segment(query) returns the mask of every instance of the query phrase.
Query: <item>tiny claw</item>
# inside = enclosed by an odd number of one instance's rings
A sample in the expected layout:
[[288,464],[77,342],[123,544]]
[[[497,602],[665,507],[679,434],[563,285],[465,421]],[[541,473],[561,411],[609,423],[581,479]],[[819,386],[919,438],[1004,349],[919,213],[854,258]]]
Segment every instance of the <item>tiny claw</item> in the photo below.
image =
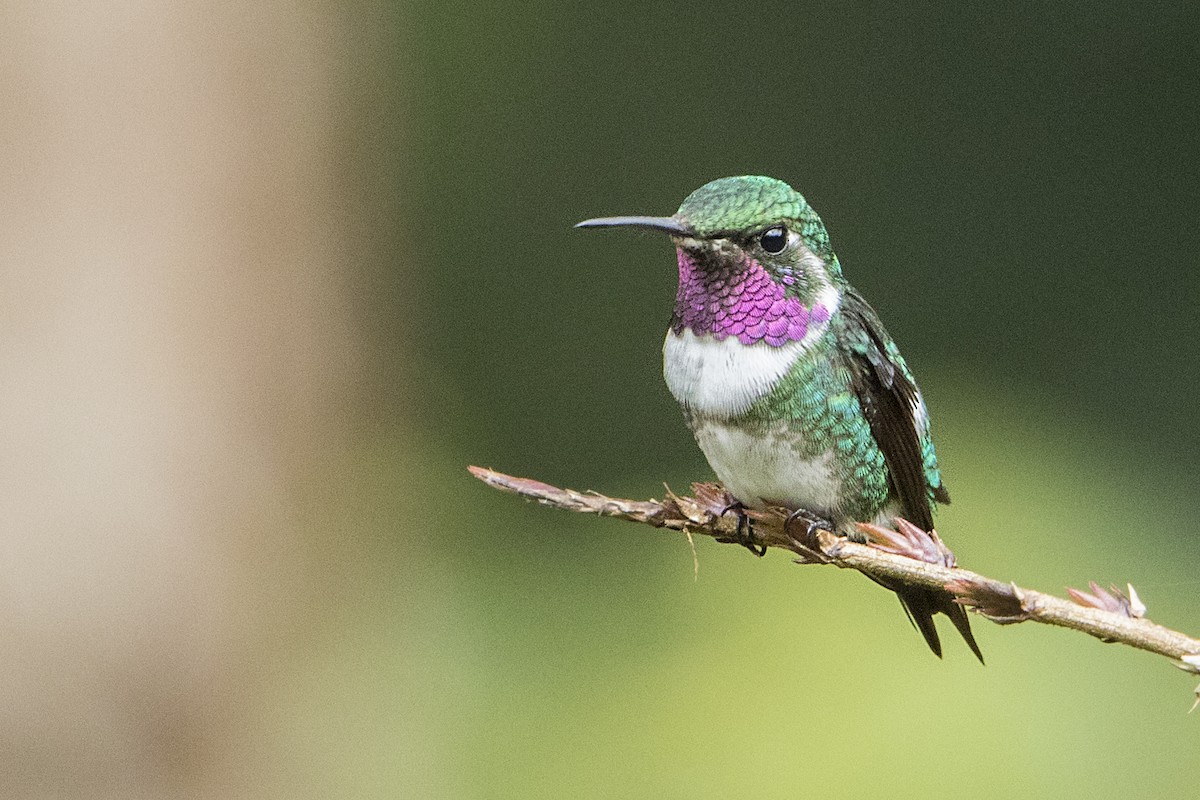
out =
[[737,518],[737,526],[734,537],[719,541],[738,543],[760,558],[764,556],[767,550],[766,544],[760,543],[754,531],[753,524],[743,504],[730,496],[726,495],[729,502],[721,511],[719,517],[731,511],[735,513]]
[[[796,549],[797,554],[801,556],[797,563],[805,564],[814,563],[829,563],[829,558],[822,552],[817,532],[822,530],[833,531],[833,522],[817,517],[802,509],[797,509],[790,512],[784,522],[784,531],[791,539]],[[799,521],[805,523],[805,532],[799,537],[792,535],[791,529]]]

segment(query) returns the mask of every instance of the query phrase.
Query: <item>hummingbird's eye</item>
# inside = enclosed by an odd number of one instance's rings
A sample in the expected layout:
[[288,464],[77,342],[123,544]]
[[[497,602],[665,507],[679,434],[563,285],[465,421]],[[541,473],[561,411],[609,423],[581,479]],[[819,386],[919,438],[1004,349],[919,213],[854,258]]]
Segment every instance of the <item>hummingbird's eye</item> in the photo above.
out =
[[759,238],[759,243],[763,250],[770,254],[777,254],[782,252],[788,244],[788,230],[783,226],[774,226],[762,232]]

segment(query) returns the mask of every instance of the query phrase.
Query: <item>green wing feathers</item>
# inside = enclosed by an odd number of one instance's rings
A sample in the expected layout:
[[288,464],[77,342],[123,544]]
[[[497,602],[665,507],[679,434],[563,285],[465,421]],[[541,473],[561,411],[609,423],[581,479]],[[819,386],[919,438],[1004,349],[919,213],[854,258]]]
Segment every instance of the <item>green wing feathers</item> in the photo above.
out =
[[841,352],[845,354],[853,388],[888,468],[893,490],[906,518],[929,531],[933,526],[931,505],[934,501],[948,503],[949,495],[942,483],[922,399],[906,363],[873,310],[855,290],[849,288],[843,296],[841,334],[843,338]]

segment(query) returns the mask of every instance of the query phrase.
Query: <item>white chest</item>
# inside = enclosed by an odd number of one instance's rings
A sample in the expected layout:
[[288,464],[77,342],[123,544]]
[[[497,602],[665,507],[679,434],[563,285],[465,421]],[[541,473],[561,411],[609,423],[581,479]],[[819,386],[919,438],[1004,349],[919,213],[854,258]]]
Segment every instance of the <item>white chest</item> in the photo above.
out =
[[750,507],[778,504],[834,513],[840,504],[841,484],[833,467],[833,454],[804,455],[803,434],[782,422],[765,429],[748,430],[731,421],[771,392],[810,343],[797,341],[777,348],[764,343],[745,345],[732,336],[719,341],[710,335],[698,336],[686,329],[681,335],[668,332],[664,346],[664,377],[673,396],[689,411],[696,440],[720,481],[732,495]]
[[842,482],[835,468],[832,450],[813,456],[806,456],[799,438],[804,435],[793,430],[783,421],[767,429],[748,430],[719,420],[701,418],[695,422],[694,432],[698,443],[717,476],[728,491],[745,505],[759,508],[769,505],[803,508],[833,517],[840,509],[843,491]]
[[775,348],[763,342],[745,345],[732,336],[719,340],[711,335],[698,336],[686,328],[680,335],[668,330],[664,346],[664,375],[668,388],[679,403],[691,411],[716,418],[727,419],[744,413],[756,402],[767,395],[786,374],[796,359],[807,348],[807,342],[796,341]]

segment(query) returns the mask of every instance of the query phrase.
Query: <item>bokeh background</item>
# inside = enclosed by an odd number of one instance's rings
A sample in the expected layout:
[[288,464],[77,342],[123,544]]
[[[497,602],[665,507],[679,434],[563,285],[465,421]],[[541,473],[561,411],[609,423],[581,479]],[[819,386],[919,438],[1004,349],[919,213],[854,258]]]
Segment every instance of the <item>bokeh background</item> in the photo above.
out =
[[943,663],[930,656],[891,596],[858,577],[698,541],[698,576],[686,540],[609,520],[570,516],[490,491],[466,474],[469,462],[613,495],[654,496],[710,475],[660,378],[660,345],[674,291],[673,255],[659,236],[571,231],[575,220],[615,213],[670,214],[689,191],[719,175],[763,172],[792,182],[824,216],[848,275],[879,310],[922,382],[953,501],[938,526],[965,565],[1036,588],[1132,581],[1160,623],[1200,631],[1197,302],[1200,298],[1200,32],[1194,4],[808,4],[203,3],[179,6],[140,3],[10,4],[0,10],[0,203],[0,509],[0,794],[9,797],[628,797],[1187,796],[1200,776],[1200,717],[1186,715],[1195,681],[1155,658],[1051,628],[975,626],[989,665],[981,668],[950,634]]

